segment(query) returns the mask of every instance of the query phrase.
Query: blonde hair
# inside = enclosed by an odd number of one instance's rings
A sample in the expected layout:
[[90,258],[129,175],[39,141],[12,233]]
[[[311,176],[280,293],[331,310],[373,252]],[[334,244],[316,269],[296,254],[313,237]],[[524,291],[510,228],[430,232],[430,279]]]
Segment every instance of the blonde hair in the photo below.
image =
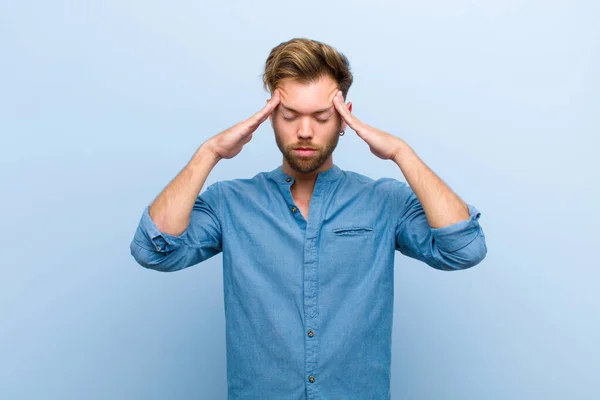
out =
[[336,81],[345,99],[353,80],[348,59],[333,47],[317,41],[304,38],[295,38],[282,43],[272,49],[266,61],[263,77],[264,88],[272,93],[278,86],[280,80],[289,78],[302,83],[314,82],[324,75],[328,75]]

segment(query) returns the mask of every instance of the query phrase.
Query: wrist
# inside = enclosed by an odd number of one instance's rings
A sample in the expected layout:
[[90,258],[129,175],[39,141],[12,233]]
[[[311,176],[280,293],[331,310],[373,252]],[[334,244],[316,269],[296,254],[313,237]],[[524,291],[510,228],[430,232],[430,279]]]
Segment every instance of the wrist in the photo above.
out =
[[397,148],[393,155],[392,159],[396,164],[400,165],[401,161],[407,159],[405,158],[413,152],[409,145],[407,143],[400,139],[398,139],[398,143]]
[[214,150],[209,140],[201,145],[195,153],[189,163],[193,166],[203,165],[210,164],[212,168],[222,159]]

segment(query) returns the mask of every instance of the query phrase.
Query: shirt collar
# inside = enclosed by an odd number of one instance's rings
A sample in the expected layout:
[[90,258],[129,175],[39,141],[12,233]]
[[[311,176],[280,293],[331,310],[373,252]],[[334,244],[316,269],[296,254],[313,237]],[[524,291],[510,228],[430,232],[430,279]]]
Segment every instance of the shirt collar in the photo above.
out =
[[[293,177],[289,175],[284,172],[282,166],[280,166],[268,173],[269,178],[279,184],[288,184],[293,182]],[[321,182],[328,181],[333,181],[337,179],[343,175],[343,171],[336,165],[334,164],[331,168],[318,174],[317,180]]]

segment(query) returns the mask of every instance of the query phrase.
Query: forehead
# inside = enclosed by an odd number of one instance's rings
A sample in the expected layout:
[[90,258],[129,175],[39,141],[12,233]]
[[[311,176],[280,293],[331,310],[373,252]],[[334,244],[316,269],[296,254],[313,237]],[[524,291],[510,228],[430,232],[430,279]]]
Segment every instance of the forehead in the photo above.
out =
[[315,111],[329,107],[333,104],[333,99],[338,90],[337,82],[329,76],[325,75],[315,81],[309,82],[300,82],[289,79],[285,79],[280,82],[278,86],[281,97],[281,104],[285,107],[293,109],[301,113],[311,114]]

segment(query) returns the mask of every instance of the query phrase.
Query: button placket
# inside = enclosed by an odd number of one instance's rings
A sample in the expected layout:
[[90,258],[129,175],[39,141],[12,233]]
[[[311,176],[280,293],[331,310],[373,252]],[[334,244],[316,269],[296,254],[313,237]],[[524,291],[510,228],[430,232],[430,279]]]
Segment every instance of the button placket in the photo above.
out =
[[305,339],[305,370],[307,382],[307,399],[315,399],[320,398],[316,381],[316,375],[318,371],[320,347],[320,342],[319,338],[315,333],[319,326],[318,295],[318,266],[317,251],[318,240],[322,217],[324,196],[326,183],[319,179],[317,179],[310,203],[310,211],[306,229],[304,256],[304,306],[306,334]]

